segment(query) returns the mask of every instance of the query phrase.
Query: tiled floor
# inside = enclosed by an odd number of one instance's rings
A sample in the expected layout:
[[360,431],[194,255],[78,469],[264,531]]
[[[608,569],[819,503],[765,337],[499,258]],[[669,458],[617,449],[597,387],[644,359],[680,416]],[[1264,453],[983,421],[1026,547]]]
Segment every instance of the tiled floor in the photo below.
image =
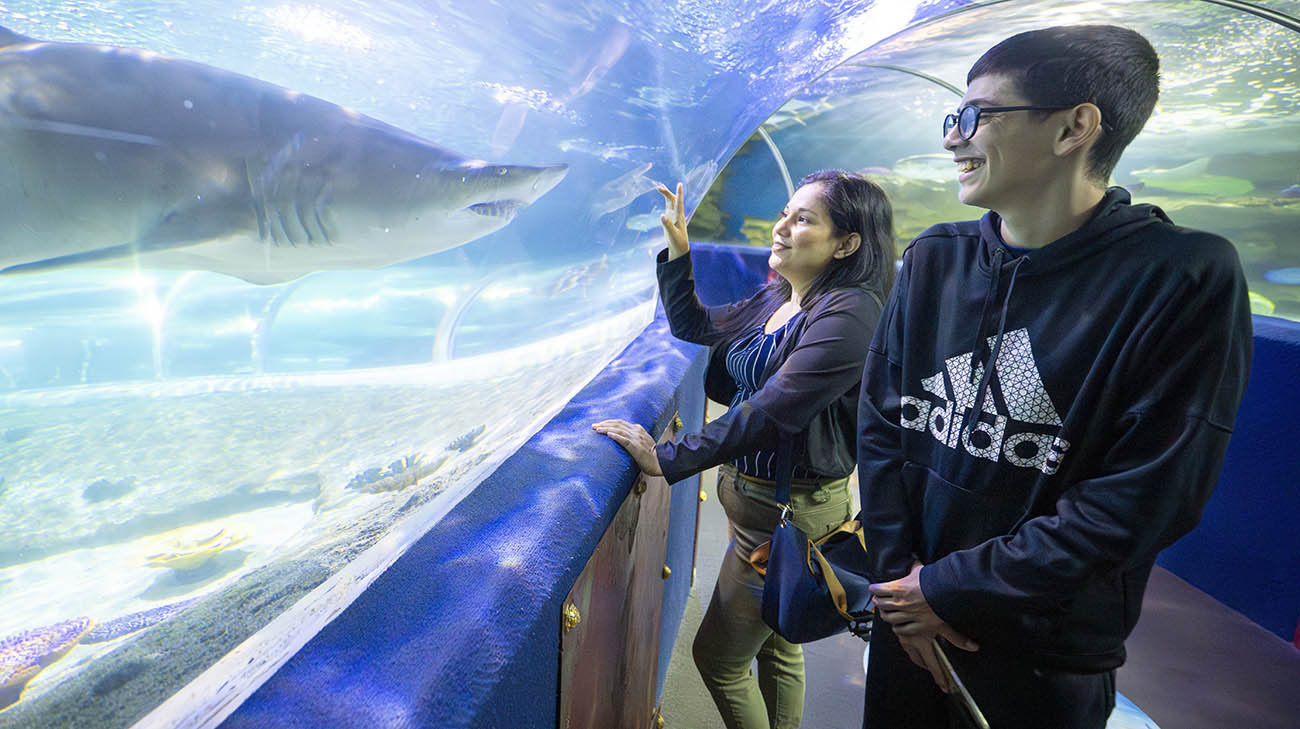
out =
[[[1116,677],[1119,690],[1145,713],[1119,710],[1113,715],[1108,729],[1271,729],[1300,729],[1300,651],[1159,567],[1149,583],[1142,619],[1128,643],[1129,661]],[[715,474],[711,470],[702,477],[708,497],[702,505],[695,585],[684,618],[660,700],[666,729],[723,729],[722,722],[690,658],[690,644],[709,598],[727,541],[725,517],[714,493]],[[805,646],[807,689],[803,727],[807,729],[860,729],[865,677],[862,664],[864,644],[854,636],[842,635]]]

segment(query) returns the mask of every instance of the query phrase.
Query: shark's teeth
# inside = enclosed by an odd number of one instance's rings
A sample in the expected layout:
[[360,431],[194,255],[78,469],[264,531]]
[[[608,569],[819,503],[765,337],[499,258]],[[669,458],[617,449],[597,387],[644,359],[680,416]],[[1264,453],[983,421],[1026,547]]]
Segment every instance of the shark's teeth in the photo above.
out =
[[485,216],[492,217],[511,217],[527,204],[522,201],[516,200],[498,200],[496,201],[472,204],[467,209],[474,213]]

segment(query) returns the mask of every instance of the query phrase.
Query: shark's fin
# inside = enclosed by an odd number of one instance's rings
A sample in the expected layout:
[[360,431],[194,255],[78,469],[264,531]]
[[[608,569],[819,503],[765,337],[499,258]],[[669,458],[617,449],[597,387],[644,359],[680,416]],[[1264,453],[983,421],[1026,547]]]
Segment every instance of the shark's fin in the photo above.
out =
[[1167,170],[1167,172],[1173,175],[1202,175],[1208,173],[1209,157],[1201,157],[1183,165]]
[[1202,157],[1177,167],[1168,169],[1159,169],[1139,170],[1134,173],[1141,181],[1152,187],[1174,192],[1222,196],[1230,196],[1246,194],[1254,190],[1254,183],[1247,179],[1209,173],[1208,169],[1210,161],[1210,157]]
[[129,245],[117,245],[98,249],[44,259],[10,266],[0,269],[0,275],[8,275],[26,273],[33,273],[121,258],[128,256],[136,249]]
[[[10,266],[0,269],[0,277],[14,275],[40,273],[70,267],[94,264],[107,261],[119,260],[140,251],[139,246],[119,245]],[[272,285],[294,280],[305,275],[311,271],[289,271],[279,270],[271,271],[249,270],[216,265],[203,268],[229,275],[257,285]],[[152,249],[159,250],[160,246]]]
[[0,48],[10,45],[19,45],[39,42],[34,39],[14,32],[0,25]]
[[1136,170],[1132,173],[1140,179],[1149,178],[1153,179],[1160,178],[1184,178],[1197,175],[1202,175],[1208,172],[1209,157],[1200,157],[1190,162],[1171,168],[1149,168]]
[[282,270],[270,271],[252,271],[240,269],[221,267],[215,267],[211,270],[228,275],[259,286],[274,285],[294,281],[313,272],[309,271],[286,271]]
[[6,115],[1,125],[32,131],[55,134],[79,136],[150,146],[162,146],[163,142],[155,137],[117,130],[47,119],[39,119],[10,115]]
[[110,246],[8,266],[0,270],[0,275],[34,273],[70,267],[88,265],[125,258],[133,255],[186,247],[199,244],[204,240],[186,239],[188,240],[155,240]]

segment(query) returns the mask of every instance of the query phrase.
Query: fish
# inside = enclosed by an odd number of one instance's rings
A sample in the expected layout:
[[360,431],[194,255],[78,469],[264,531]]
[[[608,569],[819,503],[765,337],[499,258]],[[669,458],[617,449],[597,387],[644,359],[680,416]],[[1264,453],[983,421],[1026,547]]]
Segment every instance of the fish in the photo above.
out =
[[661,217],[665,213],[657,212],[634,215],[629,217],[625,223],[625,227],[633,231],[644,232],[660,228],[662,224]]
[[202,63],[124,47],[68,42],[41,42],[0,27],[0,158],[6,162],[0,181],[0,274],[45,271],[78,264],[217,271],[257,284],[282,283],[316,271],[378,268],[453,248],[502,228],[566,177],[567,164],[507,165],[468,158],[399,128],[322,99]]
[[1280,191],[1279,196],[1285,198],[1300,198],[1300,184],[1294,184]]
[[696,166],[686,173],[684,180],[684,193],[697,200],[701,199],[706,195],[717,175],[718,166],[715,160],[710,159]]
[[1300,285],[1300,267],[1286,267],[1288,268],[1273,269],[1266,272],[1263,275],[1264,280],[1277,284],[1288,285]]
[[82,490],[82,497],[89,503],[96,503],[119,499],[135,490],[136,485],[134,476],[120,479],[99,478]]
[[164,551],[145,556],[144,567],[188,570],[202,566],[219,553],[225,551],[246,541],[246,537],[233,535],[223,528],[206,538],[192,539],[183,537],[174,539],[164,546]]
[[646,162],[607,182],[597,190],[591,208],[592,217],[597,218],[624,208],[643,195],[655,190],[660,183],[653,179],[646,177],[645,173],[653,167],[653,163]]
[[450,455],[444,453],[426,462],[419,453],[407,456],[391,463],[385,468],[371,468],[353,477],[345,488],[370,493],[381,493],[401,490],[417,484],[434,473],[449,459]]
[[[685,196],[697,195],[700,199],[706,194],[717,174],[717,163],[711,159],[696,166],[685,174],[682,183]],[[666,215],[670,221],[679,224],[676,207],[665,202],[663,212],[647,213],[630,216],[625,222],[625,227],[636,232],[646,232],[658,229],[662,226],[661,215]],[[637,175],[632,180],[640,179],[652,189],[661,183],[644,177],[644,172],[650,170],[650,164],[632,171]],[[639,188],[628,187],[628,196],[636,192]],[[625,175],[620,181],[629,176]]]
[[955,165],[951,154],[932,153],[907,156],[895,161],[891,167],[895,175],[917,180],[933,182],[948,182],[955,181],[957,173]]
[[1251,313],[1257,315],[1273,315],[1276,309],[1276,304],[1271,299],[1253,291],[1248,291],[1248,297]]
[[824,112],[835,108],[828,100],[829,96],[810,101],[794,98],[789,100],[763,122],[762,127],[769,132],[775,132],[793,125],[807,126],[807,121]]
[[[545,285],[529,290],[532,294],[548,298],[554,297],[572,291],[580,289],[584,297],[591,286],[606,276],[609,270],[607,254],[603,254],[596,261],[569,267],[561,271]],[[658,225],[658,214],[653,214]]]
[[1157,188],[1171,192],[1223,196],[1244,195],[1254,190],[1254,184],[1243,178],[1208,173],[1210,157],[1203,157],[1177,167],[1164,169],[1158,168],[1151,168],[1136,170],[1132,174],[1148,187]]
[[463,453],[476,444],[486,429],[486,424],[480,424],[450,441],[446,447],[446,451],[457,451]]

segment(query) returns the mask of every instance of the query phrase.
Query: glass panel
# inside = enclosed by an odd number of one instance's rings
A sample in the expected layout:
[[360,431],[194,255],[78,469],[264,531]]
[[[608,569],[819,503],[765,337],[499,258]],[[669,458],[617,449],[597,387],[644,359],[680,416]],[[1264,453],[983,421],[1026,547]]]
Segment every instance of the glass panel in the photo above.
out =
[[283,2],[208,3],[140,0],[0,0],[0,368],[0,705],[0,726],[45,726],[59,717],[98,729],[131,725],[149,712],[154,725],[203,726],[248,692],[550,417],[651,319],[654,304],[653,254],[662,246],[655,182],[685,181],[693,209],[723,163],[759,122],[820,73],[929,11],[922,2],[651,3]]
[[[1241,10],[1199,0],[1191,2],[1001,2],[959,11],[913,28],[876,45],[812,83],[766,123],[795,177],[826,166],[867,171],[886,188],[894,204],[900,248],[933,222],[976,218],[985,211],[959,204],[952,156],[940,147],[942,117],[953,110],[965,85],[965,72],[984,50],[1013,33],[1051,24],[1107,22],[1132,27],[1148,37],[1162,57],[1162,96],[1149,122],[1122,158],[1111,180],[1132,190],[1135,201],[1160,205],[1178,224],[1222,234],[1236,244],[1246,271],[1254,312],[1300,320],[1300,125],[1300,32]],[[740,238],[739,219],[750,216],[750,229],[766,245],[765,222],[785,201],[781,182],[761,168],[772,163],[755,138],[743,149],[727,172],[728,187],[714,192],[732,225],[719,237]],[[1275,2],[1262,5],[1295,15],[1300,2]]]
[[[1050,23],[1115,20],[1148,32],[1165,58],[1166,92],[1160,108],[1115,175],[1186,223],[1222,232],[1241,246],[1254,290],[1280,315],[1297,317],[1297,230],[1296,35],[1263,19],[1207,2],[969,3],[961,0],[626,3],[515,3],[54,1],[0,3],[0,269],[0,442],[0,706],[0,726],[45,725],[58,715],[94,728],[129,726],[160,705],[172,724],[199,725],[235,703],[540,426],[646,324],[652,313],[660,202],[652,184],[685,180],[690,209],[760,121],[806,89],[769,127],[796,175],[827,165],[872,168],[893,186],[902,235],[934,220],[968,217],[935,164],[939,120],[957,98],[926,75],[958,85],[975,54],[1014,30]],[[777,195],[724,192],[716,210],[770,217],[786,200],[776,174]],[[167,698],[203,673],[202,690]],[[745,159],[776,170],[765,149]],[[84,43],[142,50],[109,53]],[[1267,4],[1295,15],[1296,1]]]

